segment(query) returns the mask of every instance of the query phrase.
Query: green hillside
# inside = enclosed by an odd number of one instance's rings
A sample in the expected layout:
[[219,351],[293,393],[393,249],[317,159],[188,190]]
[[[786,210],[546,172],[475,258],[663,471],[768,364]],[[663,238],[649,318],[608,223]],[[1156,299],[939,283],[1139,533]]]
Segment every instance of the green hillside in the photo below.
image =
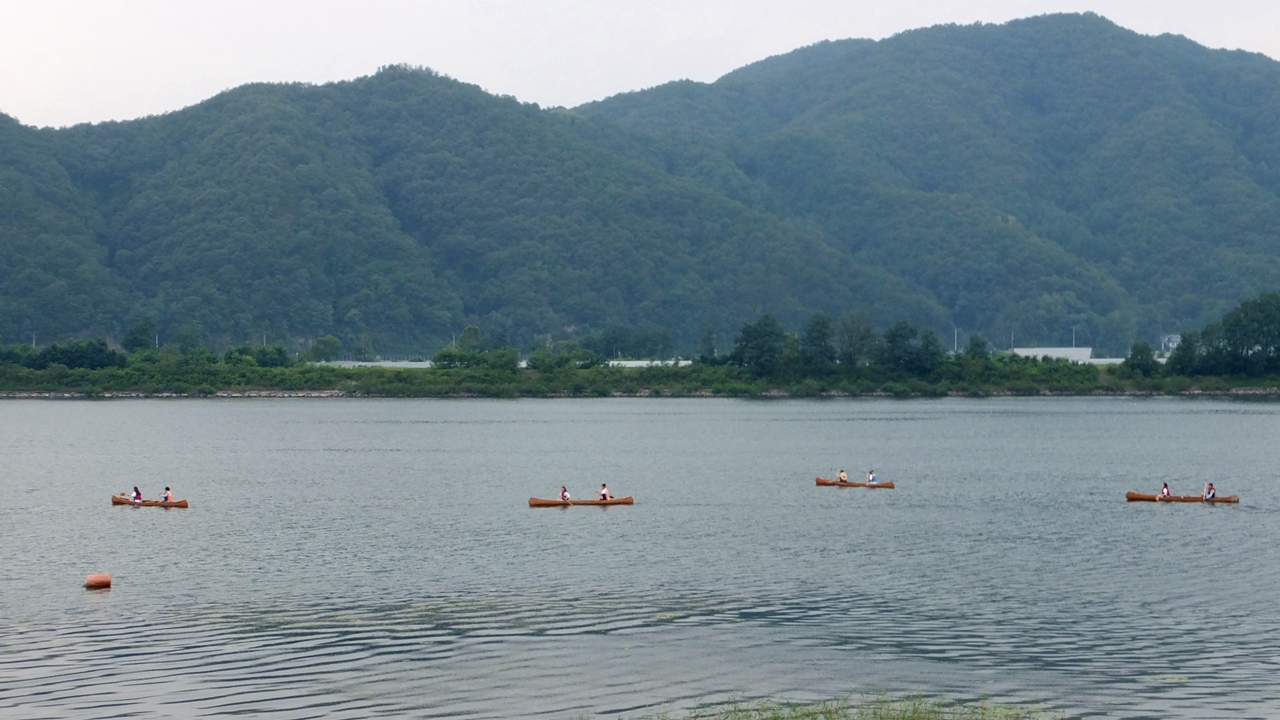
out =
[[650,135],[651,152],[671,168],[733,193],[733,187],[751,187],[756,206],[819,224],[830,244],[866,264],[889,270],[945,308],[956,325],[1029,344],[1063,344],[1074,326],[1083,342],[1115,349],[1125,337],[1150,337],[1214,319],[1245,296],[1280,286],[1280,64],[1259,55],[1208,50],[1177,36],[1143,37],[1093,15],[1040,17],[999,26],[939,27],[909,32],[881,42],[851,41],[823,43],[740,69],[709,85],[683,82],[612,98],[577,109]]
[[106,251],[95,241],[102,221],[87,197],[72,184],[65,169],[53,160],[43,137],[4,116],[0,116],[0,341],[52,341],[80,332],[107,332],[116,328],[119,313],[126,305],[125,284],[104,266]]
[[[785,222],[689,181],[603,149],[575,133],[576,118],[485,94],[478,89],[422,70],[387,68],[371,78],[325,86],[247,86],[164,117],[51,131],[13,127],[15,142],[46,149],[47,173],[27,172],[20,178],[44,195],[68,194],[74,201],[49,200],[22,231],[38,232],[38,224],[73,224],[92,256],[102,280],[79,286],[125,288],[124,296],[94,302],[94,321],[43,330],[47,318],[37,306],[14,314],[4,340],[21,339],[29,329],[63,334],[99,328],[118,332],[141,317],[157,318],[162,336],[193,330],[217,346],[262,338],[287,344],[333,333],[352,347],[366,337],[380,352],[420,352],[434,348],[471,323],[524,346],[545,333],[562,335],[609,327],[664,328],[687,346],[705,329],[728,330],[766,310],[798,321],[814,311],[868,306],[886,318],[904,311],[925,322],[942,322],[945,314],[890,274],[860,265],[825,243],[820,232]],[[21,261],[21,246],[5,242],[5,262]],[[47,245],[37,253],[63,252]]]
[[1041,17],[1000,26],[936,27],[881,40],[827,42],[747,66],[709,84],[679,82],[571,109],[539,109],[421,69],[391,67],[355,81],[322,85],[251,85],[170,114],[127,122],[38,130],[0,116],[0,342],[102,335],[117,339],[139,319],[155,318],[161,339],[198,337],[217,348],[256,339],[293,347],[333,333],[346,347],[410,355],[430,352],[470,325],[517,346],[605,331],[665,331],[685,353],[710,329],[725,348],[740,325],[769,312],[794,329],[815,313],[867,312],[882,327],[902,317],[951,337],[952,328],[1022,345],[1077,341],[1120,353],[1132,342],[1212,321],[1243,299],[1280,286],[1280,64],[1257,55],[1206,50],[1182,38],[1139,36],[1092,15]]

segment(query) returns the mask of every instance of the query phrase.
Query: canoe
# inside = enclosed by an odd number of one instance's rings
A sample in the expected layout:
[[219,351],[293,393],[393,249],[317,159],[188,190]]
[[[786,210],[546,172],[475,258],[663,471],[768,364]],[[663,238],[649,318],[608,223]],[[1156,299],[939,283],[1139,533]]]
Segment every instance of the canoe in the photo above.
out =
[[821,486],[856,487],[894,489],[895,485],[892,481],[888,482],[866,483],[868,482],[843,482],[836,480],[831,480],[820,477],[816,478],[816,485]]
[[1126,497],[1127,501],[1164,502],[1197,503],[1203,502],[1218,503],[1239,503],[1239,499],[1236,495],[1217,497],[1210,500],[1204,500],[1199,496],[1171,496],[1167,498],[1163,498],[1155,494],[1146,494],[1134,492],[1127,492]]
[[157,500],[150,500],[136,501],[126,496],[112,495],[112,505],[127,505],[147,507],[188,508],[188,501],[184,499],[172,502],[165,502]]
[[1172,496],[1164,498],[1156,494],[1146,494],[1134,492],[1127,492],[1126,499],[1131,502],[1135,501],[1154,502],[1202,502],[1201,496]]
[[564,501],[556,499],[529,498],[529,507],[565,507],[573,505],[595,505],[599,506],[618,505],[631,505],[635,503],[632,496],[613,498],[609,500],[572,500]]

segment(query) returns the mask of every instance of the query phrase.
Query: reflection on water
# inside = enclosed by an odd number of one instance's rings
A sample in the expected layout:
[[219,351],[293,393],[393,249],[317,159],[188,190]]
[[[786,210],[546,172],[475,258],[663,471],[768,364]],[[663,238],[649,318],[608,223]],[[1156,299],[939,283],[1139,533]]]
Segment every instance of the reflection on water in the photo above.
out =
[[[0,607],[0,716],[43,718],[246,716],[312,717],[633,717],[739,697],[829,698],[862,691],[910,692],[1031,704],[1087,717],[1270,717],[1280,714],[1280,628],[1275,466],[1280,406],[1159,400],[1062,399],[962,401],[337,401],[5,402],[0,420],[0,450],[6,459],[0,538],[9,560]],[[1238,508],[1124,503],[1124,491],[1169,484],[1177,492],[1196,492],[1208,478],[1243,500]],[[562,484],[584,497],[604,479],[636,506],[529,509],[528,496],[552,496]],[[150,496],[167,484],[193,503],[189,511],[109,506],[110,493],[137,484]],[[870,468],[899,487],[893,491],[814,487],[813,476]],[[87,593],[78,587],[95,570],[115,575],[111,592]]]

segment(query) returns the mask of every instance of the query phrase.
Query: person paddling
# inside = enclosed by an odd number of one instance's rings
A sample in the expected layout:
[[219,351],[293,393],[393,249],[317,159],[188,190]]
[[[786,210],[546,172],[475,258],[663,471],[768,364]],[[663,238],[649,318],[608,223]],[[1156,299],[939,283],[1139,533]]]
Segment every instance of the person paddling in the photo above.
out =
[[1212,482],[1206,484],[1206,486],[1201,498],[1206,501],[1212,500],[1216,498],[1216,490]]
[[874,470],[868,470],[867,475],[867,484],[876,484],[878,481],[874,472]]
[[841,469],[837,476],[838,481],[842,483],[848,483],[848,477],[846,471],[843,469]]
[[135,486],[132,493],[132,499],[137,502],[141,502],[143,499],[142,494],[139,488]]
[[570,499],[570,494],[566,486],[562,486],[560,493],[560,500],[567,503]]
[[602,501],[607,501],[612,499],[606,483],[603,483],[599,492],[599,499]]
[[1167,499],[1171,498],[1171,492],[1169,487],[1167,483],[1163,483],[1163,485],[1158,496],[1162,499]]
[[173,496],[169,487],[166,486],[162,497],[162,501],[166,503],[173,503]]

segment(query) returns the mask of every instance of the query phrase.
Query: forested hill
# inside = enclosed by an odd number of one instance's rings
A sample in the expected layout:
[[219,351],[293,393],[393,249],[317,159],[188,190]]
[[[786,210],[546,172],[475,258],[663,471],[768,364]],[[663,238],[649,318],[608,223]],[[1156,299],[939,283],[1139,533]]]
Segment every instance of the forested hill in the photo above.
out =
[[1074,327],[1087,344],[1115,347],[1123,337],[1148,338],[1216,318],[1241,298],[1280,286],[1280,64],[1261,55],[1207,50],[1181,37],[1143,37],[1093,15],[1059,15],[994,25],[931,27],[878,42],[853,40],[820,44],[744,67],[709,85],[681,82],[615,97],[577,109],[649,135],[649,153],[674,174],[692,177],[775,215],[814,222],[830,245],[867,265],[887,270],[948,311],[951,323],[1007,340],[1012,329],[1021,344],[1062,344]]
[[142,317],[156,318],[161,337],[196,336],[216,346],[263,338],[290,346],[327,334],[383,352],[430,352],[468,325],[527,348],[536,336],[577,337],[606,329],[669,333],[678,349],[690,349],[704,330],[716,330],[726,347],[733,329],[767,311],[794,328],[818,310],[834,315],[865,309],[881,325],[903,317],[943,331],[982,332],[1002,347],[1011,332],[1019,345],[1077,342],[1120,351],[1131,342],[1214,320],[1245,297],[1280,287],[1280,64],[1257,55],[1207,50],[1179,37],[1141,37],[1095,16],[1047,16],[1000,26],[936,27],[886,39],[824,43],[742,68],[711,84],[680,82],[571,109],[539,109],[424,70],[393,67],[355,81],[323,85],[255,85],[238,88],[179,112],[128,122],[37,130],[0,116],[0,341],[119,334]]
[[799,320],[816,309],[870,308],[885,319],[902,313],[938,325],[946,313],[892,274],[861,264],[827,244],[820,231],[746,206],[692,180],[673,176],[603,147],[578,132],[582,119],[563,111],[544,111],[426,71],[390,67],[367,79],[322,86],[264,85],[242,87],[180,112],[130,122],[38,131],[4,120],[0,222],[0,333],[5,341],[120,331],[141,318],[155,317],[162,337],[194,334],[217,346],[253,339],[286,344],[332,333],[352,347],[367,339],[377,352],[428,352],[473,323],[492,336],[528,347],[535,335],[580,333],[613,327],[672,333],[676,342],[691,344],[705,328],[728,330],[764,311]]

